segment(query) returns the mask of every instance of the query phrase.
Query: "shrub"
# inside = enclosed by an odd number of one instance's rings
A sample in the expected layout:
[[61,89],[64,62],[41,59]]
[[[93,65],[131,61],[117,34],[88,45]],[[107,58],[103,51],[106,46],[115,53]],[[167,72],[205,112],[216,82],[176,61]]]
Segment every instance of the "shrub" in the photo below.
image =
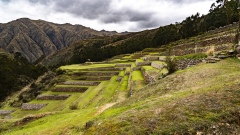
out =
[[177,69],[177,63],[176,59],[171,57],[172,56],[167,56],[166,59],[166,65],[167,63],[166,67],[168,71],[168,74],[174,73]]
[[78,103],[77,102],[73,102],[69,105],[69,109],[72,110],[77,110],[78,108]]

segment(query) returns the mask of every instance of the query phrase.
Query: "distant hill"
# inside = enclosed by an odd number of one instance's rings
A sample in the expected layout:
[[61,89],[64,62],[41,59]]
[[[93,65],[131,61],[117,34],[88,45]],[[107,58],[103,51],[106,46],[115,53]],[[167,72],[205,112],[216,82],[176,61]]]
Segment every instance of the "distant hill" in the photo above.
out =
[[0,24],[0,47],[11,53],[19,52],[31,62],[34,62],[39,59],[49,55],[55,52],[64,48],[70,44],[83,39],[87,39],[96,37],[101,36],[110,36],[120,34],[114,31],[109,32],[107,31],[97,31],[87,27],[81,25],[61,24],[56,24],[48,22],[41,20],[31,20],[27,18],[23,18],[4,24]]

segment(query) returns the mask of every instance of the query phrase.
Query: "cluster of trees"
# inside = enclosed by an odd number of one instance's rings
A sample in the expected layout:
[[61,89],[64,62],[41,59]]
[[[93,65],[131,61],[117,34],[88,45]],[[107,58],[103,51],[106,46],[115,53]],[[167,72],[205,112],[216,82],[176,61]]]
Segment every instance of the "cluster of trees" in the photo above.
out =
[[0,101],[2,101],[10,94],[21,89],[22,87],[26,85],[33,79],[35,79],[46,71],[46,68],[45,68],[41,66],[36,66],[30,63],[19,53],[15,53],[13,58],[9,55],[4,54],[0,54],[0,64],[1,62],[0,71]]
[[170,42],[175,41],[181,39],[192,37],[203,33],[210,30],[213,30],[220,27],[225,26],[234,22],[238,22],[239,19],[238,14],[238,1],[236,0],[230,0],[232,1],[224,0],[217,0],[216,2],[212,4],[208,14],[200,16],[199,12],[194,15],[188,17],[180,23],[173,24],[166,26],[160,27],[154,38],[154,40],[153,45],[157,46],[170,43]]

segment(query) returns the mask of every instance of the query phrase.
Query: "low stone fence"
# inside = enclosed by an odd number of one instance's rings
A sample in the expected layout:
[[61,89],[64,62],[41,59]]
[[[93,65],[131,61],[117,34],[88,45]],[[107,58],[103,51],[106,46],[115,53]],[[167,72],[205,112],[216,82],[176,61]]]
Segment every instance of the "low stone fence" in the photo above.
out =
[[87,76],[110,76],[117,75],[120,73],[118,72],[82,72],[81,71],[82,75]]
[[12,113],[14,111],[12,110],[0,110],[0,115],[8,115]]
[[114,66],[119,67],[131,67],[131,64],[117,64]]
[[144,59],[142,60],[147,61],[158,61],[159,60],[159,56],[147,56],[142,58]]
[[148,53],[135,53],[131,58],[133,59],[137,59],[146,55]]
[[145,83],[148,84],[149,84],[153,83],[157,81],[159,76],[157,72],[152,72],[146,71],[142,68],[141,67],[141,71],[143,75]]
[[85,76],[87,77],[82,77],[77,80],[81,80],[92,81],[107,81],[111,79],[113,77],[109,76],[95,76],[97,77],[91,76],[92,77],[88,76],[90,77]]
[[36,99],[39,100],[65,100],[69,97],[71,96],[69,95],[39,95],[39,97],[38,95]]
[[150,61],[146,61],[144,62],[137,62],[135,63],[137,67],[138,66],[146,66],[151,65],[152,62]]
[[56,92],[84,92],[89,88],[85,87],[58,87],[56,88],[55,88],[51,91]]
[[153,68],[162,69],[164,68],[164,65],[160,63],[154,62],[152,62],[151,65]]
[[24,110],[39,110],[47,105],[48,104],[35,104],[23,103],[21,109]]
[[93,68],[85,69],[83,70],[90,71],[117,71],[124,70],[127,68],[121,67],[110,67],[108,68]]
[[133,71],[140,70],[142,68],[140,67],[133,67],[132,69]]
[[61,84],[68,85],[77,85],[90,86],[96,86],[100,84],[100,82],[84,81],[66,81],[68,82],[64,82]]

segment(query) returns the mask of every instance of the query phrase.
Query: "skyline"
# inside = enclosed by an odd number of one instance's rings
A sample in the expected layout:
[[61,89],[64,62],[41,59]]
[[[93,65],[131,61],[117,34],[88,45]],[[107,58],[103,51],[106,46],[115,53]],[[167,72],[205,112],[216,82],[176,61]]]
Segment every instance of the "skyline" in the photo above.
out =
[[204,0],[200,1],[196,0],[130,0],[90,0],[92,1],[84,0],[70,0],[66,1],[62,0],[0,0],[0,23],[5,23],[21,18],[29,18],[35,20],[39,19],[55,23],[63,24],[66,23],[77,24],[92,28],[92,29],[99,30],[115,31],[122,32],[126,31],[133,32],[156,28],[169,24],[182,21],[187,17],[198,12],[202,15],[203,14],[207,14],[210,8],[211,4],[215,2],[215,0]]

